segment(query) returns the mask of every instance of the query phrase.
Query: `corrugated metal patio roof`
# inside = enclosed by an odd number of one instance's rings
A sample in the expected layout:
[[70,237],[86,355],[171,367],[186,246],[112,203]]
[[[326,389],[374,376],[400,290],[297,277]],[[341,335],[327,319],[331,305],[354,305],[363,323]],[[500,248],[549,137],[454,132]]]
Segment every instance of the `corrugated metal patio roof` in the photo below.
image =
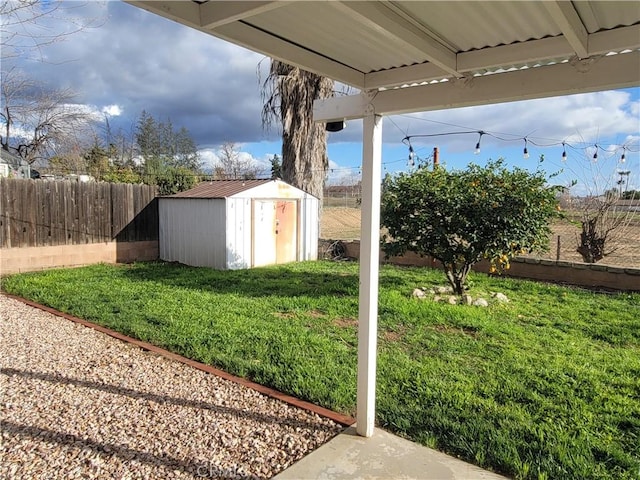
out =
[[472,76],[502,69],[529,67],[576,58],[582,59],[640,47],[640,2],[626,1],[299,1],[226,1],[200,0],[189,2],[132,0],[132,4],[218,37],[362,89],[388,88],[407,84]]
[[269,179],[258,179],[256,180],[217,180],[202,182],[192,189],[169,196],[164,198],[202,198],[215,199],[226,198],[248,190],[261,185],[274,181]]

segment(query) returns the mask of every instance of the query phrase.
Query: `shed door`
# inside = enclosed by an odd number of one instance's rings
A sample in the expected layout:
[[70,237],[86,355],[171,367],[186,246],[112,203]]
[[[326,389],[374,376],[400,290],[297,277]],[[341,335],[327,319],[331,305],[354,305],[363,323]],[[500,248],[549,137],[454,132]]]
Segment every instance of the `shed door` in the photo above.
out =
[[297,257],[297,201],[263,200],[253,200],[253,229],[252,242],[253,260],[252,265],[255,267],[295,261]]
[[297,201],[278,201],[276,205],[276,262],[278,264],[297,261]]
[[253,200],[253,224],[252,247],[252,265],[255,267],[276,264],[276,239],[275,235],[276,219],[276,203],[272,201]]

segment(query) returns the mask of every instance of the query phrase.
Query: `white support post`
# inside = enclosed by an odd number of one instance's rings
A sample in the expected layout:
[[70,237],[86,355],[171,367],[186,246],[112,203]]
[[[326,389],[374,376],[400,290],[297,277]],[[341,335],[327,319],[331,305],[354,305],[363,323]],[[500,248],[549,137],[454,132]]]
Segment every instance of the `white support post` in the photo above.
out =
[[357,434],[367,437],[373,436],[375,421],[375,408],[378,296],[379,250],[381,171],[382,129],[382,117],[375,114],[371,105],[365,111],[363,134],[363,143],[361,228],[359,301],[357,401]]

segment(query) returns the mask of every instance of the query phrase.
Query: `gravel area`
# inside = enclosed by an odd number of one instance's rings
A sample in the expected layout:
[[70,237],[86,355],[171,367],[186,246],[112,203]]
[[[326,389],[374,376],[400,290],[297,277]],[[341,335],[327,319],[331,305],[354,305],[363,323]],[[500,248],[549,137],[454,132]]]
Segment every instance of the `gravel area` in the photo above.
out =
[[272,477],[337,434],[343,427],[332,421],[266,396],[253,390],[148,352],[90,329],[0,295],[0,398],[2,437],[0,448],[0,479],[72,479],[76,478],[159,479],[190,479],[194,478],[259,479]]

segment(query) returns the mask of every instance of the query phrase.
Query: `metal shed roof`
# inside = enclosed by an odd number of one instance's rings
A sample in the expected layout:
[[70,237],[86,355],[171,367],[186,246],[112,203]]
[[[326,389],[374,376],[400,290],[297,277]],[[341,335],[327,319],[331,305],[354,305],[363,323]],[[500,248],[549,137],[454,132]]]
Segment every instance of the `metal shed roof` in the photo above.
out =
[[276,180],[262,179],[252,179],[250,180],[217,180],[202,182],[192,189],[169,196],[164,198],[202,198],[215,199],[226,198]]

